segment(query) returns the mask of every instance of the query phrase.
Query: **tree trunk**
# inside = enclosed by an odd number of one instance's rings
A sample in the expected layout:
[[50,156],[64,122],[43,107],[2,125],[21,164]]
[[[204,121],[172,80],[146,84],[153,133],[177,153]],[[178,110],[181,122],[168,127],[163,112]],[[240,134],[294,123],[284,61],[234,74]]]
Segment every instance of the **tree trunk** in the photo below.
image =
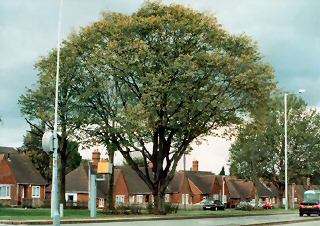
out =
[[156,185],[153,190],[154,202],[154,214],[158,215],[162,215],[166,214],[165,209],[165,193],[160,191],[160,186],[158,185]]
[[61,142],[59,146],[60,168],[59,166],[59,180],[58,178],[59,184],[59,203],[63,204],[64,208],[66,206],[65,193],[65,182],[66,168],[67,154],[66,156],[68,142],[66,138],[61,138],[60,141]]
[[109,179],[109,184],[108,201],[108,206],[110,210],[111,210],[115,209],[114,202],[114,198],[113,200],[114,194],[113,196],[114,192],[114,155],[115,151],[110,149],[108,153],[110,163],[112,164],[112,170]]
[[65,183],[66,165],[66,158],[65,151],[61,151],[60,154],[60,159],[59,176],[59,203],[62,203],[65,207],[66,202],[65,197]]

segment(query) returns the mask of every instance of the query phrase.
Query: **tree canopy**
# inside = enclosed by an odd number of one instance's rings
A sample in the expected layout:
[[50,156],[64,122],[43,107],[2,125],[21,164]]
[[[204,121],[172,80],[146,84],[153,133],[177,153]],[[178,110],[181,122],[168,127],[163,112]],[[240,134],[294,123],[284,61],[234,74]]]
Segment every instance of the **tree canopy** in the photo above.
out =
[[[231,173],[243,178],[254,179],[253,177],[263,177],[274,183],[280,190],[284,191],[284,168],[285,170],[284,153],[284,107],[283,94],[278,93],[274,97],[267,110],[268,113],[260,127],[257,127],[257,123],[253,122],[244,125],[239,133],[236,141],[232,146],[230,150],[230,157]],[[316,110],[308,108],[305,102],[300,98],[293,95],[288,95],[288,171],[289,183],[303,183],[306,177],[311,177],[317,173],[317,167],[320,162],[320,137],[319,133],[320,127],[320,115]]]
[[[76,74],[79,78],[77,86],[79,93],[79,103],[83,109],[82,112],[87,112],[87,125],[95,125],[93,133],[102,142],[119,150],[130,165],[154,192],[156,196],[163,193],[174,174],[177,164],[191,142],[203,135],[210,134],[216,129],[229,127],[240,122],[245,118],[254,117],[262,103],[267,102],[274,87],[272,68],[265,63],[254,42],[247,35],[231,35],[219,25],[216,18],[179,5],[168,6],[148,1],[141,9],[129,16],[117,13],[104,13],[103,19],[85,28],[79,34],[73,34],[65,44],[65,48],[73,48],[78,68]],[[134,151],[140,152],[145,160],[145,170],[141,171],[130,153]],[[153,175],[149,175],[147,164],[148,160],[154,164]],[[146,147],[151,143],[153,147]]]

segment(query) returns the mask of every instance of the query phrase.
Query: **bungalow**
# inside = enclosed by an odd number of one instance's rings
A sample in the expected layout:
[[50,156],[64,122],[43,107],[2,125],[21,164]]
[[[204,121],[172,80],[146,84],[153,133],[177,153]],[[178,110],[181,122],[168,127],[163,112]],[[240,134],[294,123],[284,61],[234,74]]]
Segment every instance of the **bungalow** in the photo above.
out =
[[[115,206],[134,204],[139,204],[144,205],[153,200],[152,192],[142,180],[129,166],[114,167],[114,198]],[[92,163],[84,164],[80,166],[66,175],[66,202],[78,206],[87,207],[89,202],[90,186],[89,182],[90,180],[90,174],[96,174],[97,165],[100,160],[100,154],[97,150],[92,153]],[[106,207],[106,199],[109,192],[109,175],[105,175],[105,180],[97,182],[97,204],[98,208],[102,208]],[[51,189],[50,187],[47,191],[48,196],[50,197]]]
[[[96,175],[97,166],[100,160],[100,152],[96,150],[92,154],[92,162],[83,164],[66,175],[66,179],[65,183],[66,187],[65,191],[65,197],[67,206],[76,206],[82,208],[86,208],[89,206],[90,182],[90,175],[92,174]],[[105,179],[103,180],[97,181],[97,208],[106,208],[106,201],[109,188],[109,175],[105,175]],[[115,178],[114,182],[115,190],[115,194],[123,192],[118,184],[123,184],[124,177],[118,169],[114,169]],[[51,199],[51,185],[46,189],[47,199]]]
[[192,170],[188,171],[181,171],[177,172],[175,176],[169,185],[168,189],[168,193],[170,193],[170,202],[178,204],[195,204],[200,203],[203,199],[210,198],[215,199],[219,199],[220,186],[216,176],[212,172],[202,171],[198,171],[198,161],[193,161],[193,165]]
[[18,153],[16,149],[12,148],[4,147],[0,147],[0,204],[5,205],[19,206],[23,205],[27,206],[38,207],[42,206],[44,204],[45,196],[45,186],[47,183],[45,180],[35,168],[30,160],[22,154]]
[[227,206],[230,208],[235,208],[240,202],[241,201],[250,201],[254,199],[255,197],[255,187],[253,182],[251,181],[236,179],[233,177],[225,177],[227,186],[228,188],[228,192],[227,196],[228,196],[227,202]]
[[264,181],[261,177],[260,180],[255,184],[257,195],[259,199],[259,202],[263,202],[265,201],[270,203],[274,206],[278,205],[278,200],[277,202],[279,195],[278,191],[276,188],[273,184],[274,183]]

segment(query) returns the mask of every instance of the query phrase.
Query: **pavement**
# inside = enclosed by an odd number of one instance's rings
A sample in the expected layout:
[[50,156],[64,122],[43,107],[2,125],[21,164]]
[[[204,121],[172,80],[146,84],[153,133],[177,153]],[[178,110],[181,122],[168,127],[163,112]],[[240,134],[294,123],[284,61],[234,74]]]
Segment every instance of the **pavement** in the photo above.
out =
[[[62,220],[61,224],[68,226],[68,225],[73,226],[75,223],[78,226],[85,226],[89,225],[100,226],[106,225],[125,226],[134,225],[145,226],[149,225],[156,226],[164,226],[168,225],[173,226],[224,226],[246,225],[248,226],[265,225],[281,225],[288,224],[295,225],[292,223],[301,223],[297,225],[320,225],[320,217],[316,216],[306,217],[299,217],[298,214],[275,214],[271,215],[263,215],[231,216],[227,217],[215,216],[198,216],[178,217],[174,216],[140,217],[115,218],[93,219]],[[52,221],[42,221],[0,221],[0,226],[7,225],[36,225],[43,226],[52,225]]]

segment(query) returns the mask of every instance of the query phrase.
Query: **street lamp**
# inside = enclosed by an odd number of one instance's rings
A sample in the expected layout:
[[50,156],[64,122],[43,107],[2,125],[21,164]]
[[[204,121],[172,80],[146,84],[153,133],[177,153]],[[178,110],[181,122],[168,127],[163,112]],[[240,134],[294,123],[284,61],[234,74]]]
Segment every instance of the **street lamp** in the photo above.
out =
[[51,204],[51,216],[53,219],[53,225],[60,226],[60,216],[58,206],[58,138],[57,134],[58,108],[58,98],[59,80],[60,58],[60,36],[61,28],[62,8],[63,0],[60,0],[59,9],[58,31],[57,42],[57,56],[56,73],[55,96],[55,105],[54,120],[54,124],[53,133],[50,131],[46,131],[43,136],[42,141],[43,150],[47,152],[53,151],[53,159],[52,180]]
[[[287,156],[288,152],[287,143],[287,98],[288,94],[286,93],[284,93],[284,112],[285,126],[284,130],[285,128],[285,210],[288,210],[288,174],[288,161]],[[300,93],[304,93],[305,91],[305,89],[299,89],[298,92]]]

